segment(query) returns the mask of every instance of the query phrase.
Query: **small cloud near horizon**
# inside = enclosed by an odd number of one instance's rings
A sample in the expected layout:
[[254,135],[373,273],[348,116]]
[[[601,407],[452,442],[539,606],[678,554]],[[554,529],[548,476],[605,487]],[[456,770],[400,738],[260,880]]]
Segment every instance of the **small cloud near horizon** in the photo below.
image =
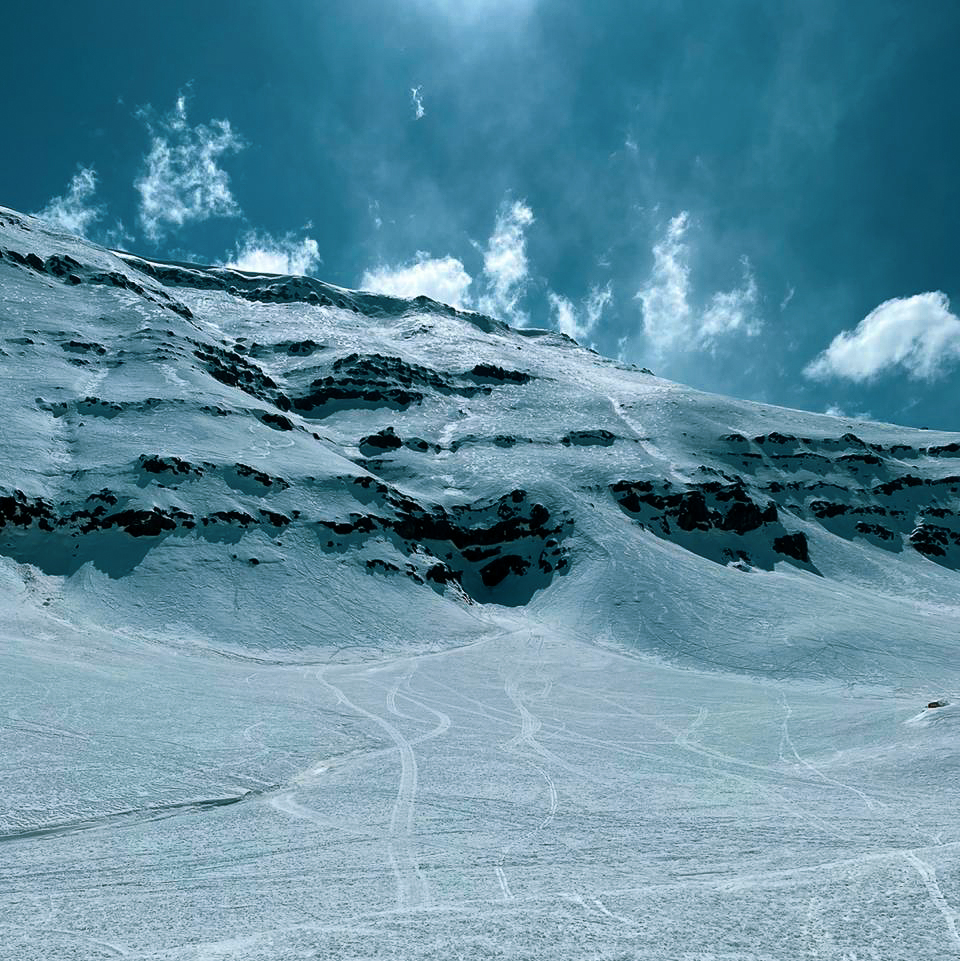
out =
[[841,331],[833,340],[803,371],[807,378],[818,380],[834,378],[860,383],[872,380],[881,374],[899,369],[911,379],[933,381],[943,376],[947,368],[960,359],[960,318],[951,312],[949,299],[941,291],[931,291],[907,297],[887,300],[875,308],[852,330]]
[[94,167],[80,167],[77,172],[71,179],[64,194],[51,198],[43,209],[31,215],[76,235],[87,237],[93,224],[104,217],[106,210],[105,204],[95,202],[98,178]]
[[481,312],[505,319],[516,326],[526,326],[528,318],[519,308],[520,299],[525,291],[529,275],[529,267],[526,250],[526,230],[535,220],[532,209],[524,202],[519,200],[511,203],[504,203],[501,207],[483,255],[484,262],[483,273],[486,289],[477,301],[477,307]]
[[531,210],[522,200],[502,204],[497,214],[493,230],[483,251],[483,267],[479,277],[472,277],[460,259],[451,255],[437,257],[420,250],[412,261],[393,265],[381,265],[365,270],[360,283],[364,289],[407,298],[423,295],[458,308],[477,310],[519,326],[524,326],[528,318],[518,307],[529,277],[529,266],[526,253],[526,228],[535,221]]
[[762,321],[756,314],[759,292],[751,264],[746,257],[741,257],[743,280],[738,288],[714,293],[701,310],[692,304],[691,249],[687,237],[690,226],[690,214],[682,211],[669,221],[663,236],[652,248],[653,264],[649,277],[634,296],[641,302],[643,335],[657,354],[715,347],[722,338],[737,333],[747,336],[756,336],[762,327]]
[[547,292],[548,301],[553,312],[557,329],[580,343],[586,343],[597,327],[607,306],[612,302],[612,290],[609,281],[604,287],[594,286],[578,311],[571,300],[555,293],[551,290]]
[[322,262],[317,241],[307,236],[298,239],[292,233],[278,239],[268,233],[251,230],[240,239],[232,256],[223,266],[249,272],[298,276],[311,274]]
[[460,260],[451,256],[433,258],[428,252],[418,251],[413,262],[392,266],[383,265],[364,271],[360,284],[362,289],[408,299],[422,295],[457,308],[468,308],[472,305],[469,291],[473,280]]

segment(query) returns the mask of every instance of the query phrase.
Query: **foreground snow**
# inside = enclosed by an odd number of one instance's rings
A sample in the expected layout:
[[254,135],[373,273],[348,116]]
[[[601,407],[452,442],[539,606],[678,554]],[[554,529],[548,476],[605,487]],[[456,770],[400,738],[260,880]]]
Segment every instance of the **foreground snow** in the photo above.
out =
[[273,664],[76,633],[44,642],[4,643],[0,666],[7,680],[2,883],[3,957],[280,958],[316,957],[909,958],[960,953],[955,908],[959,883],[955,714],[938,724],[912,724],[921,693],[818,682],[763,681],[671,668],[650,658],[626,657],[521,621],[492,626],[489,638],[441,653],[351,665]]
[[413,958],[904,959],[960,955],[958,577],[960,558],[958,436],[843,420],[708,396],[602,359],[552,332],[521,332],[426,301],[398,301],[302,280],[160,264],[103,251],[0,208],[0,365],[4,403],[0,473],[0,958]]

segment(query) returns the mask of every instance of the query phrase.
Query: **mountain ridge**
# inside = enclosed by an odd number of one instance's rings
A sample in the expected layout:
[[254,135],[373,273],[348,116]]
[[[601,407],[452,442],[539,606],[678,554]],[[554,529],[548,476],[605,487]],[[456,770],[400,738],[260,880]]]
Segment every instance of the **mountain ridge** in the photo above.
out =
[[[56,576],[74,575],[88,564],[114,582],[129,575],[164,545],[204,544],[220,552],[219,564],[280,566],[301,587],[283,541],[297,540],[296,555],[333,560],[381,579],[405,578],[436,597],[438,616],[462,617],[464,605],[525,605],[579,569],[577,557],[599,512],[619,529],[603,550],[631,552],[657,540],[742,574],[789,570],[849,581],[848,554],[862,570],[920,555],[952,575],[960,558],[960,476],[949,467],[960,454],[960,435],[847,421],[702,394],[601,357],[554,331],[522,330],[421,298],[409,300],[352,292],[313,280],[158,262],[97,248],[3,208],[0,259],[7,289],[43,289],[63,318],[81,297],[78,323],[57,330],[7,321],[6,364],[40,353],[61,370],[73,368],[71,386],[49,383],[38,396],[22,398],[24,418],[41,422],[73,467],[4,478],[0,509],[0,552]],[[218,436],[256,440],[210,460],[204,443]],[[101,450],[127,450],[123,462],[95,463]],[[87,316],[86,289],[95,300],[100,320]],[[117,437],[118,430],[139,438],[131,447]],[[861,571],[858,586],[876,588]]]
[[160,961],[491,957],[532,958],[912,958],[956,951],[957,752],[960,435],[836,418],[705,394],[598,355],[554,331],[524,330],[421,298],[405,301],[294,278],[154,262],[111,252],[0,207],[0,840],[4,844],[0,955],[14,959],[131,957]]

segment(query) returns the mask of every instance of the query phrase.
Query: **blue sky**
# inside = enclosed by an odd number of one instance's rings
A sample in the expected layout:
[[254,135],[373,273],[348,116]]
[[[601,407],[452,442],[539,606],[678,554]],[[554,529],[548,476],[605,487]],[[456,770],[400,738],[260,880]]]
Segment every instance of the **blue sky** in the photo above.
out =
[[603,352],[702,388],[773,403],[924,426],[960,429],[960,322],[949,301],[960,298],[960,265],[954,237],[960,208],[956,179],[960,90],[952,66],[960,25],[960,8],[943,2],[711,0],[380,0],[123,4],[109,0],[87,5],[51,0],[40,13],[21,4],[4,11],[1,204],[45,215],[97,241],[154,256],[306,272],[332,282],[412,295],[421,292],[521,324],[559,327]]

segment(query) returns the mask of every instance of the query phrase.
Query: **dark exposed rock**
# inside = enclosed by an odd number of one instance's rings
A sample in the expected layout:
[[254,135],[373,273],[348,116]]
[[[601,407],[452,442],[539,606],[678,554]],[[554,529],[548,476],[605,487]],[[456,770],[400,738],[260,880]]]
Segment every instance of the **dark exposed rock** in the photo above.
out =
[[951,543],[960,544],[960,536],[947,528],[923,523],[915,528],[909,536],[909,540],[916,551],[929,557],[946,557],[948,549]]
[[[472,598],[508,604],[525,603],[536,589],[546,586],[552,574],[566,569],[568,562],[562,542],[573,526],[566,516],[554,517],[546,507],[530,500],[525,491],[516,489],[498,499],[449,507],[435,506],[427,508],[375,478],[367,476],[353,479],[354,485],[364,493],[361,497],[379,505],[380,513],[350,514],[347,521],[320,521],[318,526],[336,536],[326,546],[340,550],[363,544],[370,536],[388,539],[402,552],[427,552],[444,568],[442,583],[457,583]],[[429,579],[437,583],[441,572],[437,571]]]
[[286,354],[290,356],[310,356],[317,352],[327,349],[325,345],[318,343],[310,339],[299,341],[282,341],[275,344],[269,344],[265,345],[256,343],[251,344],[247,350],[250,356],[259,358],[276,354]]
[[755,438],[756,443],[763,445],[768,443],[770,444],[781,445],[789,443],[796,443],[798,438],[792,435],[787,435],[774,431],[767,435],[762,435]]
[[230,481],[229,473],[235,474],[237,478],[247,479],[265,488],[275,488],[279,490],[286,490],[291,486],[284,478],[272,475],[260,470],[238,462],[227,473],[228,484]]
[[499,584],[509,575],[521,576],[526,572],[530,565],[529,561],[515,554],[501,555],[479,570],[483,584],[490,589]]
[[708,530],[712,525],[711,513],[707,506],[704,494],[699,490],[685,492],[681,497],[680,502],[677,506],[675,517],[677,525],[683,530],[690,531],[695,529]]
[[884,483],[879,484],[872,488],[874,493],[890,496],[889,495],[907,488],[922,486],[925,482],[923,479],[909,474],[907,474]]
[[869,465],[879,465],[882,463],[881,459],[874,454],[864,453],[852,453],[843,455],[838,458],[839,462],[856,463],[863,463]]
[[614,434],[604,429],[597,429],[593,430],[578,430],[569,432],[560,440],[564,446],[611,446],[616,438]]
[[87,284],[113,287],[130,291],[146,300],[171,310],[185,318],[191,318],[192,314],[186,306],[174,300],[164,290],[153,288],[148,290],[136,281],[122,273],[115,271],[95,271],[82,265],[68,255],[53,255],[44,260],[32,252],[25,256],[11,250],[0,251],[0,258],[43,275],[62,280],[72,285]]
[[802,532],[793,532],[774,538],[773,543],[773,548],[776,552],[787,556],[804,563],[809,563],[809,550],[806,535]]
[[291,518],[283,514],[271,511],[261,508],[258,513],[272,525],[279,528],[285,527],[292,523]]
[[313,380],[307,394],[293,398],[292,407],[309,415],[321,416],[336,409],[353,406],[404,409],[423,400],[423,389],[430,388],[447,393],[452,392],[452,385],[435,371],[416,365],[408,364],[398,357],[352,354],[334,361],[331,375]]
[[855,528],[856,532],[864,535],[871,536],[883,541],[892,541],[895,535],[891,530],[881,525],[868,523],[861,521],[856,523]]
[[150,510],[136,509],[129,509],[104,517],[101,524],[102,529],[114,526],[120,527],[133,537],[154,537],[176,529],[179,519],[174,511],[155,507]]
[[680,543],[685,547],[719,562],[725,562],[724,558],[739,558],[749,565],[751,561],[741,537],[753,535],[751,552],[759,543],[769,555],[775,541],[783,538],[784,554],[809,564],[809,557],[797,557],[801,552],[781,526],[777,505],[772,500],[759,504],[738,477],[734,482],[708,481],[678,489],[669,481],[621,481],[610,485],[611,492],[622,509],[654,533]]
[[258,524],[257,519],[243,511],[233,510],[227,511],[216,511],[201,518],[200,521],[204,526],[220,524],[235,525],[245,528]]
[[756,504],[751,501],[737,500],[732,504],[718,526],[723,530],[743,534],[757,529],[765,524],[777,522],[778,517],[776,506],[772,502],[762,509]]
[[203,364],[208,373],[222,383],[239,389],[260,400],[268,402],[285,411],[290,410],[290,402],[280,391],[275,381],[254,364],[236,352],[194,340],[194,354]]
[[499,366],[487,363],[479,363],[464,375],[480,383],[501,383],[510,382],[520,384],[527,383],[533,379],[529,373],[507,370]]
[[529,379],[529,375],[481,364],[463,375],[445,374],[421,365],[408,363],[396,356],[364,355],[354,353],[334,361],[329,375],[314,380],[305,394],[292,398],[293,407],[308,416],[321,417],[340,409],[386,407],[399,410],[420,404],[428,392],[469,397],[492,392],[492,384],[522,383]]
[[67,352],[80,353],[94,353],[98,355],[103,355],[107,353],[106,348],[97,343],[72,340],[61,345],[61,349]]
[[195,467],[189,463],[175,456],[165,457],[144,454],[139,457],[138,462],[141,468],[148,473],[157,474],[169,473],[177,475],[188,475],[193,474],[198,476],[202,474],[201,469]]
[[285,431],[291,431],[295,428],[292,423],[286,416],[268,411],[257,412],[257,417],[263,424],[276,430]]
[[362,438],[359,443],[359,450],[366,456],[374,456],[383,452],[398,449],[403,446],[403,442],[392,427],[387,427],[379,432]]
[[826,519],[845,514],[850,510],[847,504],[831,502],[820,500],[815,500],[810,502],[809,509],[817,518]]
[[10,495],[0,495],[0,529],[9,525],[26,528],[35,523],[45,525],[45,529],[51,529],[51,523],[56,517],[53,507],[41,498],[28,498],[21,490],[17,489]]
[[440,451],[438,445],[432,444],[421,438],[417,437],[408,438],[403,441],[403,446],[413,451],[424,453],[431,451]]

